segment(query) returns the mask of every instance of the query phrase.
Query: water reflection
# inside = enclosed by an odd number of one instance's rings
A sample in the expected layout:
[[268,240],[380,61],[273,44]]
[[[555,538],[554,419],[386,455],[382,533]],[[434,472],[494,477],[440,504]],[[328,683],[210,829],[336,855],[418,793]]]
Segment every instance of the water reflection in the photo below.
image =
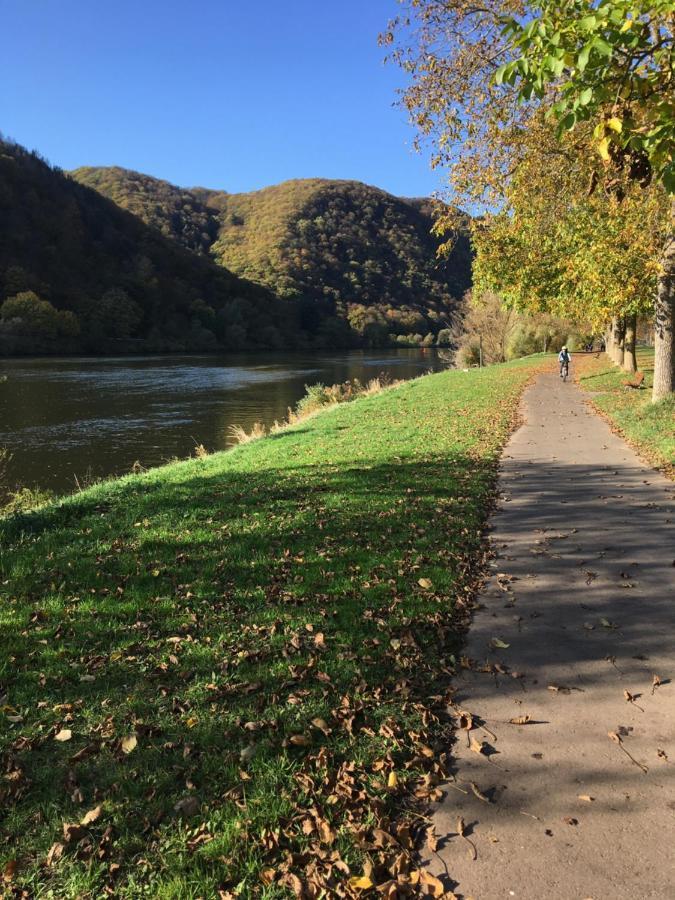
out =
[[356,377],[364,382],[384,372],[394,378],[409,378],[443,366],[434,351],[396,350],[367,352],[354,351],[330,355],[265,353],[222,356],[40,359],[0,361],[0,376],[7,374],[8,380],[0,385],[0,446],[11,450],[13,457],[4,488],[21,483],[68,492],[86,472],[98,476],[127,472],[136,461],[151,467],[171,458],[188,456],[197,442],[214,451],[229,446],[228,427],[236,423],[248,428],[257,420],[269,424],[282,418],[304,393],[305,385],[320,381],[329,384]]

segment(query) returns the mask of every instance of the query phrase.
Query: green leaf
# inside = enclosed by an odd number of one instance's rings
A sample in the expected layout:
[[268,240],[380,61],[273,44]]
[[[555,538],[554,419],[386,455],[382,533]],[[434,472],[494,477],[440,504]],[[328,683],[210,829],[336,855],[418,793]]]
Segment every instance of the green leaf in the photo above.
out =
[[597,22],[597,18],[593,15],[589,15],[582,18],[579,22],[579,26],[581,30],[587,32],[593,30]]
[[613,50],[612,46],[605,40],[600,37],[595,37],[592,43],[592,48],[596,50],[603,56],[607,57],[611,57]]
[[592,42],[588,42],[582,49],[577,58],[577,66],[580,72],[584,72],[588,63],[592,46]]
[[585,106],[589,104],[593,97],[593,91],[590,87],[583,90],[579,96],[579,103],[581,106]]
[[574,111],[569,111],[561,120],[559,126],[561,130],[572,130],[576,123],[576,115]]

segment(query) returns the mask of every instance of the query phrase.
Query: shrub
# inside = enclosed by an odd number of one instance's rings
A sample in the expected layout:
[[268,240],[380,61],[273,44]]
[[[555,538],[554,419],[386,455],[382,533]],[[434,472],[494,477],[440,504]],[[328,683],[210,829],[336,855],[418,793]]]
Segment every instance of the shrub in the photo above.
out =
[[266,435],[266,431],[265,426],[261,423],[257,422],[253,424],[250,432],[247,432],[242,426],[236,425],[231,425],[228,430],[233,443],[238,444],[244,444],[261,438]]
[[0,515],[6,516],[30,511],[51,501],[55,496],[52,491],[36,488],[23,487],[9,494],[9,499],[0,510]]

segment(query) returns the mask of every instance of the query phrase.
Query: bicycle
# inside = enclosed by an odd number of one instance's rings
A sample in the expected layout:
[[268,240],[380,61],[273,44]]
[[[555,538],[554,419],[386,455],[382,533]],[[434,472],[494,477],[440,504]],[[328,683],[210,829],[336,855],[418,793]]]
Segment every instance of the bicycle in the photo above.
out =
[[565,362],[561,364],[561,375],[563,382],[567,381],[569,374],[569,362]]

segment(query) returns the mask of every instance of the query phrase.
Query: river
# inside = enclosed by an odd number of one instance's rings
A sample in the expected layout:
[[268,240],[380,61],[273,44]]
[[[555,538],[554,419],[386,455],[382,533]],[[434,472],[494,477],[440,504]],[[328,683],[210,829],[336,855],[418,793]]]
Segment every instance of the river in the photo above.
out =
[[357,378],[364,382],[383,373],[397,379],[407,379],[444,366],[434,350],[345,351],[331,354],[266,353],[213,356],[145,356],[141,357],[0,359],[0,396],[0,448],[6,448],[13,454],[0,490],[2,494],[21,484],[65,493],[102,476],[127,473],[137,463],[149,468],[173,458],[190,456],[197,444],[202,444],[210,451],[224,449],[232,443],[229,431],[231,424],[250,428],[257,420],[267,425],[284,418],[289,406],[294,406],[305,391],[305,385],[317,383],[331,384]]

